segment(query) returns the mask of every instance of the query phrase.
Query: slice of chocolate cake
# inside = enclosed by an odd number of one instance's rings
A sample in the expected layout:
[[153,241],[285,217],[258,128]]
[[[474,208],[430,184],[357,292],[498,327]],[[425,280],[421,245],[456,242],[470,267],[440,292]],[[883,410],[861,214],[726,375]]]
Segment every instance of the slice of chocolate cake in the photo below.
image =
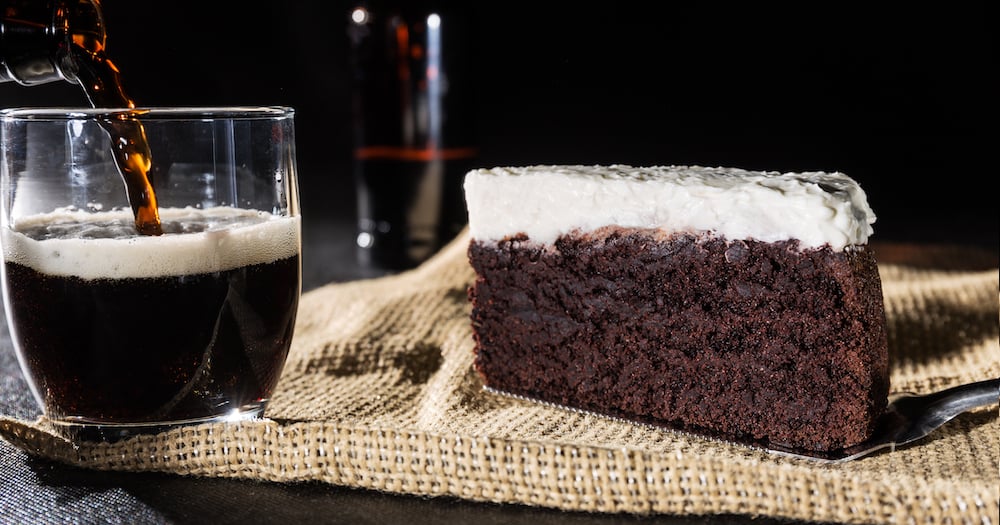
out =
[[701,167],[637,167],[619,166],[539,166],[470,171],[465,182],[471,237],[469,257],[478,277],[470,290],[477,370],[489,389],[587,411],[733,440],[801,450],[835,450],[866,440],[886,405],[889,382],[884,306],[876,260],[867,245],[875,218],[858,183],[841,173],[777,173]]

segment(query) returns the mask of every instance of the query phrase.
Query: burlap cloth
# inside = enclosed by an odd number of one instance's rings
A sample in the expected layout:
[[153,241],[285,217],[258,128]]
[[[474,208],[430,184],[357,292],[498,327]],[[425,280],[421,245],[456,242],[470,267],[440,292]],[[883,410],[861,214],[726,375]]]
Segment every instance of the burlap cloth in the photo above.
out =
[[[485,393],[471,366],[473,349],[465,290],[474,277],[465,257],[468,238],[463,235],[418,269],[386,278],[327,285],[304,294],[291,355],[264,421],[196,426],[114,443],[68,443],[50,432],[45,420],[0,419],[0,435],[30,453],[85,468],[254,479],[286,483],[313,481],[392,492],[608,513],[769,516],[828,522],[871,523],[997,523],[1000,504],[1000,426],[995,407],[961,415],[919,444],[845,464],[822,464]],[[996,261],[988,253],[985,262],[960,251],[915,249],[896,253],[897,263],[879,256],[889,325],[893,391],[926,392],[966,382],[1000,376],[1000,291]]]

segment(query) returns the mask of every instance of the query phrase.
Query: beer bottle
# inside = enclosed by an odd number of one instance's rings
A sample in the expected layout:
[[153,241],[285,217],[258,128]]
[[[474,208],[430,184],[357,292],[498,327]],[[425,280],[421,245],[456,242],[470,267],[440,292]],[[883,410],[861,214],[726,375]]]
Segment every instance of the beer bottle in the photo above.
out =
[[79,66],[77,59],[82,52],[97,55],[102,53],[106,37],[102,11],[98,0],[0,0],[0,82],[15,82],[28,86],[55,81],[78,83]]
[[416,266],[457,235],[467,222],[462,180],[474,161],[476,152],[473,134],[471,59],[471,18],[465,2],[403,1],[360,1],[350,12],[348,27],[351,55],[354,126],[354,176],[358,204],[357,252],[360,265],[367,270],[391,272]]

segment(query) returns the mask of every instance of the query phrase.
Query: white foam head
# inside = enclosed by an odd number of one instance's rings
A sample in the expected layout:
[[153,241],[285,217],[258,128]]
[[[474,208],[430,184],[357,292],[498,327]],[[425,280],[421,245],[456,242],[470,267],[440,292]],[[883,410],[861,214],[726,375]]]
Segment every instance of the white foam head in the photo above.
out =
[[94,220],[131,225],[132,215],[131,210],[94,213],[64,210],[20,219],[16,230],[4,229],[2,241],[5,260],[25,265],[45,274],[93,279],[135,278],[186,275],[222,271],[253,264],[262,264],[298,255],[301,249],[300,217],[279,217],[263,212],[220,207],[207,209],[160,209],[162,222],[210,221],[219,225],[194,233],[165,233],[159,236],[134,235],[127,238],[97,238],[82,236],[71,238],[39,238],[21,233],[28,229],[78,222],[85,217]]
[[841,173],[814,172],[790,173],[749,171],[735,168],[710,168],[695,166],[635,167],[622,165],[600,166],[575,166],[502,167],[474,170],[467,174],[465,184],[470,234],[476,240],[495,241],[523,232],[535,243],[552,243],[561,235],[573,232],[588,232],[610,226],[660,230],[666,233],[707,233],[733,239],[751,239],[766,242],[798,238],[801,248],[815,248],[828,245],[838,251],[850,245],[866,244],[876,218],[864,192],[854,180]]

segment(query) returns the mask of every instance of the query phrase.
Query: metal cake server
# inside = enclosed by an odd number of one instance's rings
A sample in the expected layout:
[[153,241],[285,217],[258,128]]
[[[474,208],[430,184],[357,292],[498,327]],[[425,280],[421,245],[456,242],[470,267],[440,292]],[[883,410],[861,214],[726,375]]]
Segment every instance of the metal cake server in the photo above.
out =
[[859,444],[836,451],[822,452],[787,450],[769,444],[768,451],[776,454],[830,462],[843,462],[857,459],[887,448],[891,450],[922,439],[941,426],[960,414],[976,408],[997,404],[1000,399],[1000,377],[952,387],[931,394],[921,395],[907,393],[891,396],[886,411],[876,424],[875,432],[871,438]]
[[[893,450],[922,439],[958,415],[976,408],[989,406],[1000,402],[1000,377],[956,386],[933,393],[922,395],[903,393],[890,396],[887,408],[878,420],[872,437],[862,443],[842,449],[829,451],[817,451],[783,447],[773,443],[761,443],[747,440],[743,441],[702,433],[666,428],[671,431],[695,435],[755,449],[780,456],[797,458],[828,463],[841,463],[861,458],[885,449]],[[511,398],[524,400],[574,412],[595,415],[618,421],[642,424],[658,428],[664,427],[539,400],[484,386],[485,391]]]

